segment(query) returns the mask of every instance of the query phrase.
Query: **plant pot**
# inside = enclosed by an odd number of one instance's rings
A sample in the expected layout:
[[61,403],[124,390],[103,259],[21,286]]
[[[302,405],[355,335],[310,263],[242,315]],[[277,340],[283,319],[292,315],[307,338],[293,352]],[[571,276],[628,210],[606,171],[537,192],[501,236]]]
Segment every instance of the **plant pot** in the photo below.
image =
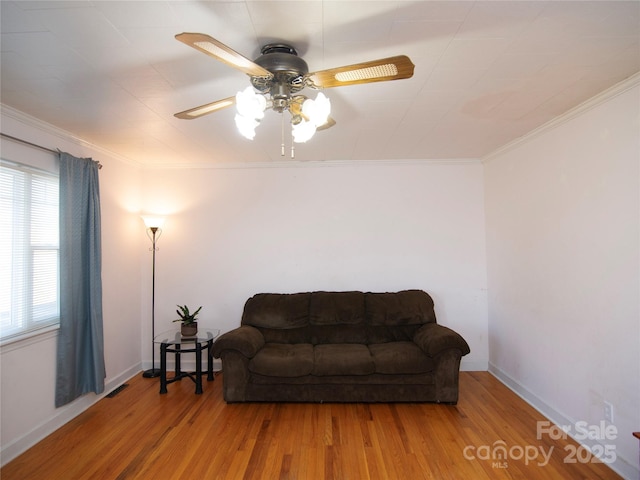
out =
[[181,334],[182,336],[189,337],[197,335],[197,322],[193,322],[189,324],[181,324]]

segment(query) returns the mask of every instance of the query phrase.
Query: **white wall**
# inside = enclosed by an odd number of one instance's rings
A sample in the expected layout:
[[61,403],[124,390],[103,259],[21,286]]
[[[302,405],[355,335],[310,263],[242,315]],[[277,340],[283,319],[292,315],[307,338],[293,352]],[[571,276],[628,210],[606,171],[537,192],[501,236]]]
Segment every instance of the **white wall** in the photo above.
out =
[[[103,167],[100,173],[103,261],[103,306],[106,372],[106,394],[141,369],[140,334],[140,318],[141,276],[139,260],[144,247],[144,230],[137,214],[140,207],[140,179],[139,170],[46,125],[3,106],[2,113],[2,132],[52,149],[59,148],[76,156],[92,158],[101,162]],[[56,331],[19,342],[0,347],[0,428],[2,465],[94,403],[99,397],[94,394],[86,395],[57,410],[54,405],[56,354]],[[50,156],[54,155],[4,139],[1,144],[2,154],[19,161],[22,155]]]
[[[327,166],[296,163],[283,167],[194,170],[140,170],[101,150],[12,109],[2,107],[2,132],[41,145],[100,160],[104,167],[100,172],[103,242],[103,298],[106,369],[106,393],[151,364],[150,340],[151,255],[139,212],[169,214],[158,244],[156,286],[156,332],[171,327],[176,304],[204,305],[201,321],[226,331],[238,326],[243,305],[249,296],[260,291],[289,292],[317,289],[391,291],[407,288],[424,288],[434,296],[439,322],[458,330],[471,344],[472,353],[463,359],[463,369],[486,370],[488,361],[482,165],[466,162],[450,165],[415,162],[396,167],[384,164]],[[54,409],[56,332],[0,347],[1,452],[3,465],[100,399],[91,393],[60,409]],[[2,140],[3,153],[43,155],[41,151]]]
[[[158,245],[156,275],[156,331],[171,327],[176,305],[203,306],[200,322],[227,331],[238,326],[245,301],[254,293],[335,290],[392,291],[410,288],[423,288],[434,297],[439,322],[460,332],[471,345],[471,354],[463,358],[462,369],[486,370],[488,362],[486,304],[485,244],[482,164],[467,162],[448,165],[413,161],[398,165],[382,163],[345,164],[339,165],[292,163],[289,167],[282,164],[257,168],[178,170],[145,170],[143,181],[143,205],[148,212],[169,214]],[[142,346],[146,365],[150,364],[149,328],[146,323]],[[142,298],[151,298],[148,289]],[[144,261],[150,270],[150,257]]]
[[583,421],[595,426],[604,419],[604,400],[614,405],[614,424],[620,433],[614,442],[619,460],[614,466],[626,475],[637,477],[638,445],[631,433],[640,429],[640,315],[639,244],[640,202],[639,171],[640,153],[639,124],[640,88],[636,77],[635,82],[619,87],[611,97],[554,126],[535,135],[486,161],[485,176],[488,281],[490,369],[551,418],[564,425]]

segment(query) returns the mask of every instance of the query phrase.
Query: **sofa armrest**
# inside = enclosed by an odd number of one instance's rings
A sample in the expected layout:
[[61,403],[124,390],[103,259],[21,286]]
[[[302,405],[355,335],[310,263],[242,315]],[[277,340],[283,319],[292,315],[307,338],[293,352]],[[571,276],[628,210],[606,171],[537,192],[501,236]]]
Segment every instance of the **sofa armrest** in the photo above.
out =
[[262,347],[265,343],[264,337],[260,331],[253,326],[243,325],[222,335],[214,342],[213,346],[212,355],[216,358],[220,358],[224,350],[233,350],[237,351],[248,358],[252,358]]
[[447,327],[434,323],[424,324],[414,335],[413,340],[427,355],[433,357],[449,349],[456,349],[460,350],[462,356],[470,353],[470,349],[467,343],[458,333]]

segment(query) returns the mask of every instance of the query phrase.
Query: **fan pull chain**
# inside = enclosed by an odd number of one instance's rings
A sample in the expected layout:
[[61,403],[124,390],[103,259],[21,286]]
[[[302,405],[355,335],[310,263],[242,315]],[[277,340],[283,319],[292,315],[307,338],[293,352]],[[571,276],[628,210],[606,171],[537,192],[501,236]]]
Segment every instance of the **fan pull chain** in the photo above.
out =
[[284,157],[285,155],[285,146],[284,135],[285,137],[284,128],[285,128],[284,123],[284,114],[281,114],[281,120],[282,118],[281,127],[281,156]]
[[293,127],[291,130],[291,159],[295,159],[295,150],[293,134]]

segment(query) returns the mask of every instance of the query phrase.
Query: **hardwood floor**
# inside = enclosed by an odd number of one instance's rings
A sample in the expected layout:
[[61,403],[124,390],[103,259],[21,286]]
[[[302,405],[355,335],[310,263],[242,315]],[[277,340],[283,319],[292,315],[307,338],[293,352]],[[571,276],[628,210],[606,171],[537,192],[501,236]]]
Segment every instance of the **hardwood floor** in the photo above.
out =
[[[487,372],[460,372],[460,400],[457,406],[424,404],[225,404],[221,394],[222,378],[204,384],[204,395],[194,395],[194,384],[187,379],[169,385],[167,395],[158,395],[159,380],[136,377],[129,381],[129,386],[112,398],[105,398],[0,470],[1,480],[150,479],[354,479],[391,479],[408,480],[431,479],[612,479],[620,477],[602,463],[566,463],[577,446],[571,439],[554,441],[548,435],[537,435],[536,422],[546,419]],[[499,446],[506,447],[506,456],[500,459],[490,457],[500,451]],[[585,460],[582,452],[574,458]]]

